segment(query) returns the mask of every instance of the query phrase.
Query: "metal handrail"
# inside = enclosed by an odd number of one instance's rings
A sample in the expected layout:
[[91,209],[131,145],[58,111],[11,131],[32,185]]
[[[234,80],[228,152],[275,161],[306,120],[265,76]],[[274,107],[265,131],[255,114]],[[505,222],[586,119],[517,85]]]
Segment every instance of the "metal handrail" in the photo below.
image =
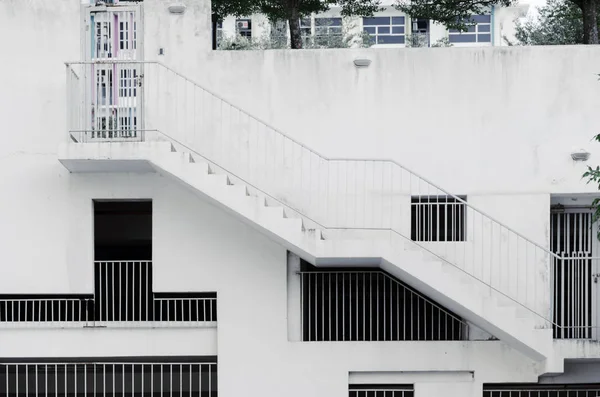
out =
[[[328,157],[302,143],[276,128],[267,122],[251,114],[237,105],[231,103],[221,96],[206,88],[200,84],[176,71],[163,63],[158,61],[124,61],[115,60],[111,61],[88,61],[66,62],[66,65],[79,64],[112,64],[116,63],[129,64],[156,64],[166,69],[194,85],[218,99],[224,102],[258,122],[262,124],[308,151],[326,161],[342,162],[351,161],[361,161],[387,163],[393,164],[401,168],[461,203],[520,237],[554,257],[561,258],[546,248],[530,239],[499,221],[490,215],[468,203],[461,198],[447,191],[416,172],[392,159],[388,159],[382,158],[378,159],[368,158],[338,158]],[[160,131],[159,132],[170,139],[175,139]],[[184,146],[181,142],[177,143]],[[362,229],[360,228],[351,228],[354,229]],[[187,149],[192,149],[186,146]]]
[[[388,163],[412,175],[442,193],[462,204],[485,219],[497,225],[513,235],[521,239],[551,257],[558,259],[563,259],[562,257],[523,235],[457,196],[441,188],[426,178],[406,167],[391,159],[347,158],[330,158],[309,147],[281,131],[259,118],[252,115],[237,105],[232,104],[221,96],[207,89],[200,84],[158,61],[101,60],[103,61],[88,61],[66,62],[67,66],[81,64],[155,64],[186,81],[241,113],[245,116],[259,123],[322,160],[329,162],[365,162]],[[302,211],[259,188],[230,170],[221,166],[215,161],[168,134],[155,129],[157,133],[188,150],[192,153],[203,158],[228,174],[244,183],[285,207],[291,209],[307,220],[326,230],[338,230],[342,229],[355,230],[370,230],[389,231],[416,245],[430,253],[439,259],[453,266],[464,273],[521,306],[542,319],[556,325],[552,321],[487,282],[470,273],[443,257],[428,249],[425,245],[406,236],[391,227],[328,227],[306,215]]]

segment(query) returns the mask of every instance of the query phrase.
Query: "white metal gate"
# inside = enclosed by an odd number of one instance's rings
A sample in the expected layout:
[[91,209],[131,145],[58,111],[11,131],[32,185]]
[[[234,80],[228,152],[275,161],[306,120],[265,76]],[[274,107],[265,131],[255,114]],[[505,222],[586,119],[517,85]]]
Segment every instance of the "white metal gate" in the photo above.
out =
[[127,6],[112,6],[92,7],[88,9],[87,17],[85,46],[86,58],[89,62],[85,66],[85,95],[87,107],[88,123],[85,127],[85,140],[102,141],[135,141],[141,139],[143,102],[142,76],[143,66],[139,61],[143,60],[141,5],[129,5]]
[[560,339],[586,339],[595,338],[595,328],[597,313],[597,262],[594,258],[598,253],[598,241],[596,237],[596,226],[592,221],[592,214],[590,209],[569,208],[562,207],[551,211],[551,250],[563,259],[554,259],[552,272],[553,298],[554,337]]

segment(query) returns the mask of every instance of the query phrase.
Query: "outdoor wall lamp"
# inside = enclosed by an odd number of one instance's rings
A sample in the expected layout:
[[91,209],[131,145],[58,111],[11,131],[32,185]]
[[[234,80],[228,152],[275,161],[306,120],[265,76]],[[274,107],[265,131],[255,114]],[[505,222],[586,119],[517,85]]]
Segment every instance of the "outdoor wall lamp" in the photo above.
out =
[[353,61],[355,66],[358,68],[367,67],[370,65],[371,61],[370,59],[360,58],[358,58]]
[[590,155],[591,154],[583,149],[579,149],[581,150],[577,150],[571,153],[571,158],[575,161],[586,161],[589,159]]
[[182,14],[185,12],[186,8],[185,4],[178,2],[177,3],[173,3],[170,5],[168,7],[169,12],[173,14]]

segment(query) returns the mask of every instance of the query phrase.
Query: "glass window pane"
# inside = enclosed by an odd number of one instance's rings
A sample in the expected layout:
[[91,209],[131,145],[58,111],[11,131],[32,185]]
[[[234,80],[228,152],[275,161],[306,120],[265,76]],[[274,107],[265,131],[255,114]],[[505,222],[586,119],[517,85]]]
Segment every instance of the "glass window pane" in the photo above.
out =
[[392,29],[392,33],[395,34],[402,34],[406,33],[403,31],[405,30],[404,26],[393,26]]
[[472,34],[453,34],[449,36],[449,39],[450,43],[472,43],[476,42],[476,35]]
[[489,15],[475,15],[470,19],[476,23],[490,23],[491,21],[491,16]]
[[381,26],[379,27],[378,28],[378,34],[389,34],[390,32],[390,27],[388,26]]
[[371,34],[376,34],[376,27],[364,27],[363,30],[368,33]]
[[479,34],[478,37],[478,42],[491,42],[491,35],[489,34]]
[[405,17],[403,16],[399,16],[401,17],[392,17],[392,24],[395,25],[404,25],[405,23]]
[[389,25],[390,23],[390,17],[372,17],[368,18],[363,18],[363,25]]
[[405,40],[405,36],[377,36],[377,43],[380,44],[404,44]]
[[490,32],[490,25],[478,25],[477,28],[479,33],[486,32]]

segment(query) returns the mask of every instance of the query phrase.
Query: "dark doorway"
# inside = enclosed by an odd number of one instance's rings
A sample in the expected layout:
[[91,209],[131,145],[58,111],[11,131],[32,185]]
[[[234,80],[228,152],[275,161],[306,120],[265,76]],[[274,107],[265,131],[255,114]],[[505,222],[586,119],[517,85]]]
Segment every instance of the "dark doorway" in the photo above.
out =
[[116,201],[94,200],[94,237],[95,261],[124,261],[129,260],[148,261],[152,259],[152,201],[148,200],[126,201]]
[[94,267],[95,289],[94,319],[101,321],[151,321],[153,317],[152,286],[152,202],[148,200],[126,201],[99,201],[94,201],[95,262]]

